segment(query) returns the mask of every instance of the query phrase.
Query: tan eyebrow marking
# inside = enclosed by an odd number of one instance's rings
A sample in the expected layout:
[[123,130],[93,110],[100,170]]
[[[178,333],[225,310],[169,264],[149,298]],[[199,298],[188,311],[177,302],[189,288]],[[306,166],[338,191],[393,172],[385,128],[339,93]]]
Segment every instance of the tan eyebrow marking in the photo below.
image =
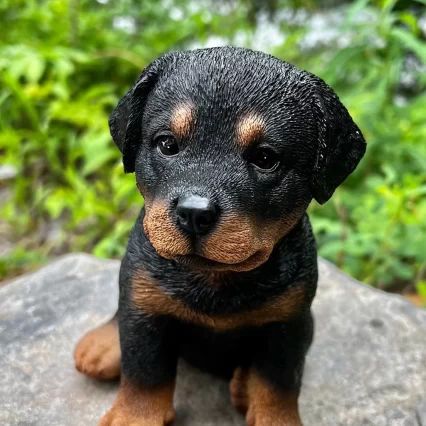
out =
[[194,105],[189,102],[182,102],[175,107],[172,113],[170,124],[171,125],[171,129],[176,136],[183,138],[188,137],[190,133],[196,117],[195,114],[195,109]]
[[263,118],[260,114],[254,112],[250,112],[238,120],[236,128],[236,136],[237,142],[241,147],[246,148],[252,143],[259,139],[263,135],[265,134],[265,122]]

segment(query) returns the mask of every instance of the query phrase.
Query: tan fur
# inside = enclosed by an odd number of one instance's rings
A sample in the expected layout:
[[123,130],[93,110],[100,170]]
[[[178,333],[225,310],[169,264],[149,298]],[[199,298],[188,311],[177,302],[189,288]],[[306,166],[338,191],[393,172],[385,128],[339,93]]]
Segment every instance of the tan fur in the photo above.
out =
[[265,123],[263,117],[259,113],[251,112],[246,115],[240,118],[237,123],[236,128],[236,138],[237,142],[241,147],[245,149],[253,143],[260,140],[265,133]]
[[253,310],[246,312],[224,315],[211,316],[192,310],[179,300],[171,297],[161,290],[153,278],[149,275],[147,271],[140,270],[133,279],[132,283],[133,301],[143,312],[146,315],[156,316],[161,315],[169,315],[189,323],[193,323],[203,325],[217,331],[224,331],[246,326],[260,326],[267,323],[282,321],[299,312],[304,301],[305,294],[303,282],[290,289],[285,293]]
[[189,137],[193,126],[195,121],[195,109],[194,105],[189,102],[185,102],[180,104],[173,110],[170,122],[171,129],[173,133],[181,139]]
[[162,426],[171,424],[175,416],[173,405],[174,383],[161,388],[149,389],[132,384],[126,377],[122,376],[119,391],[115,402],[110,410],[100,421],[99,426]]
[[120,376],[120,369],[121,353],[119,339],[118,323],[115,316],[111,321],[102,326],[91,331],[81,338],[75,349],[74,356],[76,369],[87,376],[102,379],[111,379]]
[[241,414],[246,415],[248,409],[249,401],[248,397],[247,386],[249,375],[249,370],[240,368],[236,368],[234,371],[233,376],[230,382],[229,387],[230,397],[231,403],[236,410]]
[[147,198],[145,201],[145,207],[146,211],[143,223],[144,229],[153,246],[162,257],[170,259],[178,255],[185,255],[189,253],[190,249],[190,244],[189,239],[179,232],[176,226],[171,220],[168,207],[165,202],[155,201],[152,204]]
[[203,246],[202,255],[217,262],[224,263],[223,268],[232,271],[245,271],[253,269],[265,262],[269,257],[276,243],[286,234],[291,230],[303,214],[305,206],[299,206],[291,216],[272,222],[258,222],[243,215],[233,214],[228,214],[224,216],[215,230],[207,239]]
[[254,369],[245,370],[237,368],[230,383],[230,390],[231,402],[236,409],[243,414],[246,414],[247,426],[302,426],[298,409],[298,393],[290,393],[284,394],[278,391],[270,384]]
[[217,262],[225,263],[228,270],[237,271],[243,271],[252,269],[266,261],[272,250],[274,241],[271,241],[271,247],[262,247],[261,241],[257,236],[253,224],[246,215],[228,214],[223,217],[216,229],[206,240],[203,246],[202,255]]

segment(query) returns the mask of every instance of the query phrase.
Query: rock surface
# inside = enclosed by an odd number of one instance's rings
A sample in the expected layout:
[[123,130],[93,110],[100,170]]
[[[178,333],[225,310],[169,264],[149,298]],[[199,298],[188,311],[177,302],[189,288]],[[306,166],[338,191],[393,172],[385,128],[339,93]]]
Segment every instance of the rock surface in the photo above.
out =
[[[416,308],[402,298],[373,290],[347,277],[327,262],[320,260],[320,281],[318,294],[314,304],[316,323],[315,341],[308,357],[300,404],[304,426],[389,426],[426,426],[426,312]],[[0,426],[77,426],[96,425],[99,418],[113,402],[117,389],[117,382],[102,382],[86,378],[75,371],[72,356],[74,345],[83,333],[109,319],[115,311],[117,303],[117,283],[119,263],[115,261],[101,261],[87,255],[67,255],[33,274],[22,277],[0,289]],[[228,400],[227,385],[181,364],[175,401],[177,409],[177,426],[235,426],[244,424],[243,419],[233,411]]]

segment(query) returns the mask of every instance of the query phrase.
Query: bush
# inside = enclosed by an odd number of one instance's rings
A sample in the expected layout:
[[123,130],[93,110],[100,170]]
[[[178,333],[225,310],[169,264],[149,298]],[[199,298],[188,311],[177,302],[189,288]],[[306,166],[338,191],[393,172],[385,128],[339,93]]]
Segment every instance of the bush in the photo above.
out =
[[[310,211],[321,254],[360,280],[382,287],[404,283],[424,288],[426,261],[426,75],[426,44],[419,23],[426,2],[362,1],[321,13],[337,13],[341,20],[331,41],[306,47],[311,13],[316,13],[314,2],[273,2],[266,2],[267,10],[262,10],[260,2],[230,1],[204,7],[197,2],[173,1],[158,2],[69,0],[31,1],[5,0],[0,5],[3,38],[0,44],[0,150],[5,162],[17,166],[18,174],[12,185],[12,197],[3,207],[3,215],[16,231],[18,237],[34,235],[6,258],[0,273],[9,274],[58,252],[84,250],[102,257],[119,257],[123,254],[129,230],[142,203],[134,185],[134,177],[123,174],[120,156],[109,135],[106,117],[146,64],[164,52],[203,44],[232,43],[259,47],[258,30],[262,22],[273,22],[283,35],[283,42],[262,48],[284,59],[321,76],[335,89],[366,136],[369,151],[359,167],[326,206],[311,205]],[[61,231],[53,240],[40,231],[44,223],[59,222]]]

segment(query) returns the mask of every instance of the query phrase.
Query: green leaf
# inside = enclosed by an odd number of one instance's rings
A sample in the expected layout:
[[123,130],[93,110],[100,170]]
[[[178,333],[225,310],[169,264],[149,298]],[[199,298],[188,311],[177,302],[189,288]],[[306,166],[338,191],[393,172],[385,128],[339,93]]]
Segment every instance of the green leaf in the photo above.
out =
[[418,282],[417,280],[416,287],[417,291],[424,300],[426,306],[426,280],[419,280]]
[[426,44],[416,37],[411,33],[403,29],[399,28],[393,28],[391,32],[392,36],[397,40],[402,43],[402,46],[407,48],[417,55],[422,61],[426,66]]

